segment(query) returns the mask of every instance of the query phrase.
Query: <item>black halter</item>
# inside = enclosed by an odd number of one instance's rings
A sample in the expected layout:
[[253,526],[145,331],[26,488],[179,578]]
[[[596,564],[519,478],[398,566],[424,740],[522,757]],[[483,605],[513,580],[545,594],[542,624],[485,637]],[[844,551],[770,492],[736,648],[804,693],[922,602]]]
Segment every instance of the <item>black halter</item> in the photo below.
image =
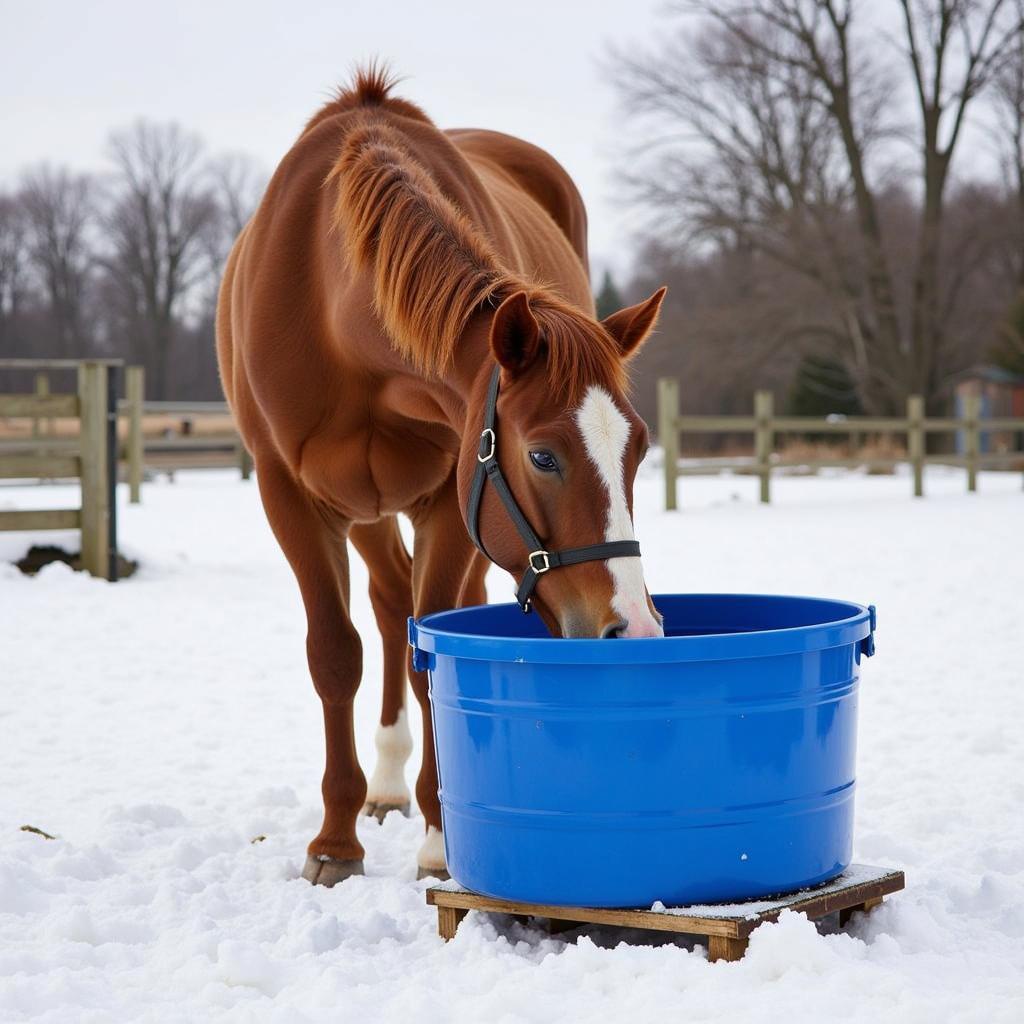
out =
[[637,541],[611,541],[555,552],[547,551],[515,500],[497,462],[496,407],[500,383],[500,366],[496,366],[492,375],[484,408],[483,429],[481,433],[477,456],[478,463],[471,486],[467,506],[467,523],[471,539],[482,554],[487,555],[479,534],[478,520],[484,485],[489,478],[509,516],[529,551],[527,568],[516,594],[516,599],[524,612],[531,611],[531,596],[540,576],[558,567],[617,557],[640,557],[640,547]]

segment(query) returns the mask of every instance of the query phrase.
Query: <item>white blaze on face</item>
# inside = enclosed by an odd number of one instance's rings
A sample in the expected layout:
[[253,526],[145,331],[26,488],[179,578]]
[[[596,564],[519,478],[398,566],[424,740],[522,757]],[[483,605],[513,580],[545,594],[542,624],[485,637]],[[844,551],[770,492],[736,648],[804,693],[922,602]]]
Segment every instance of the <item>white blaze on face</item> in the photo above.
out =
[[[606,541],[635,540],[634,532],[625,492],[624,473],[625,454],[630,434],[629,423],[606,390],[592,385],[576,413],[576,420],[587,452],[605,486],[609,498],[605,536]],[[635,557],[609,558],[607,564],[614,586],[612,608],[628,625],[622,635],[626,637],[663,636],[662,626],[652,614],[648,605],[640,558]]]

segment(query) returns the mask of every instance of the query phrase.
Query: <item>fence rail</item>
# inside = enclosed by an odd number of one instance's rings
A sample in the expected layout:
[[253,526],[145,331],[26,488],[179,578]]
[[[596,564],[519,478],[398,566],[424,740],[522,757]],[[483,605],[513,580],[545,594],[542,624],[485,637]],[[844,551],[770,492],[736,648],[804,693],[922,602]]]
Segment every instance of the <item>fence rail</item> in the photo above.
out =
[[[734,469],[759,476],[761,503],[771,501],[772,471],[788,468],[892,468],[907,461],[911,468],[913,496],[924,496],[924,467],[931,463],[966,467],[968,492],[977,490],[977,472],[983,468],[1024,464],[1024,451],[1019,440],[1014,450],[988,453],[981,450],[981,435],[996,432],[1017,432],[1024,437],[1024,418],[982,418],[979,396],[965,395],[962,417],[926,417],[923,396],[909,396],[906,417],[859,417],[827,418],[774,415],[772,392],[756,391],[753,416],[680,415],[678,381],[670,377],[658,380],[657,401],[658,436],[664,451],[665,508],[676,510],[678,477]],[[903,434],[906,440],[906,457],[788,458],[776,451],[778,436],[786,433],[863,435],[868,433]],[[680,435],[688,433],[715,434],[753,433],[753,458],[719,458],[701,459],[688,465],[680,466]],[[927,454],[926,435],[938,433],[961,433],[964,451],[954,455]]]

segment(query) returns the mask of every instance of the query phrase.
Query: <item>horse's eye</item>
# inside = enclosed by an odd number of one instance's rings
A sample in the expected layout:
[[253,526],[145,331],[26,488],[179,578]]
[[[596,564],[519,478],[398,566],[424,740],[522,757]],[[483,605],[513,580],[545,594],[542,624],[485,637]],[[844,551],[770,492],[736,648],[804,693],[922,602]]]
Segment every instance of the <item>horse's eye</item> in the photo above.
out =
[[534,450],[529,453],[531,461],[535,467],[543,472],[557,472],[559,468],[558,462],[552,453],[544,450]]

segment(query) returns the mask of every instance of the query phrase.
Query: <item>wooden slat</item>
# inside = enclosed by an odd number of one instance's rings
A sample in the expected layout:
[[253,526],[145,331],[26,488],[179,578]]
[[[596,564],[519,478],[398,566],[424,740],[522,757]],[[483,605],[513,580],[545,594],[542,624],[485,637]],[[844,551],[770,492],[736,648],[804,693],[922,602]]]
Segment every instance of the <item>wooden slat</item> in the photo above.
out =
[[665,506],[667,510],[677,509],[677,495],[676,470],[679,454],[679,431],[674,427],[679,415],[679,404],[678,381],[673,378],[660,378],[657,385],[658,440],[663,448],[665,488]]
[[709,938],[708,949],[708,962],[715,962],[719,961],[734,962],[741,960],[745,954],[748,943],[748,939],[735,939],[712,934]]
[[1004,452],[988,453],[977,456],[978,465],[992,465],[996,466],[1004,464],[1014,465],[1018,463],[1024,463],[1024,451],[1019,451],[1015,452]]
[[79,369],[79,394],[82,405],[80,438],[82,512],[81,519],[81,559],[83,568],[93,576],[108,578],[110,562],[109,555],[109,533],[110,517],[107,456],[107,367],[93,363],[85,363]]
[[[1024,419],[999,417],[990,419],[982,417],[978,421],[979,429],[983,431],[1008,431],[1013,432],[1020,431],[1024,432]],[[929,432],[946,432],[959,431],[966,428],[966,420],[947,417],[934,417],[924,420],[925,430]]]
[[979,420],[979,429],[985,432],[991,431],[996,432],[1024,432],[1024,419],[1016,418],[983,418]]
[[744,461],[739,460],[719,459],[710,458],[680,464],[677,469],[677,475],[699,475],[724,471],[731,471],[747,475],[756,475],[761,471],[753,460],[748,458]]
[[0,453],[0,478],[5,479],[32,478],[50,479],[72,477],[78,477],[80,470],[80,459],[74,456],[53,456],[26,454],[5,455]]
[[[231,415],[230,408],[226,402],[206,401],[145,401],[143,405],[143,412],[147,415],[214,415],[218,414]],[[118,403],[122,408],[125,403]]]
[[797,458],[791,459],[781,458],[771,463],[773,469],[787,469],[805,467],[810,469],[827,468],[891,468],[906,462],[907,458],[883,458],[879,457],[861,458],[853,457],[849,458]]
[[678,417],[675,422],[676,428],[679,432],[698,433],[736,433],[751,432],[756,429],[757,422],[754,416],[719,416],[689,415]]
[[36,439],[0,439],[0,455],[6,455],[19,453],[44,455],[78,453],[80,445],[77,436],[59,438],[43,437]]
[[773,417],[771,426],[777,432],[819,433],[906,432],[909,422],[903,418],[853,417],[831,420],[813,417]]
[[79,401],[77,396],[57,394],[48,395],[26,394],[13,394],[11,395],[0,395],[0,416],[11,417],[77,417],[79,413]]
[[754,437],[754,453],[759,473],[759,499],[762,504],[770,503],[771,466],[776,437],[774,423],[774,400],[772,392],[767,390],[757,390],[754,397],[754,408],[757,425]]
[[167,438],[145,438],[144,447],[147,452],[199,449],[207,449],[211,450],[225,448],[235,449],[239,443],[239,435],[235,433],[178,436]]
[[238,468],[239,462],[237,451],[224,449],[210,452],[186,452],[178,453],[158,452],[152,453],[144,459],[144,468],[161,473],[181,470]]
[[0,369],[76,369],[88,362],[99,365],[108,366],[118,366],[123,365],[123,359],[116,358],[110,359],[97,359],[91,358],[87,360],[67,359],[46,359],[10,358],[8,359],[0,359]]
[[0,531],[67,529],[75,529],[79,527],[81,518],[80,509],[49,509],[45,510],[0,510]]
[[694,917],[680,914],[658,913],[646,910],[569,907],[545,905],[517,901],[497,900],[467,892],[435,889],[426,890],[427,904],[469,910],[475,909],[527,916],[551,917],[588,923],[673,932],[723,936],[734,938],[740,938],[739,919]]
[[145,382],[144,368],[140,366],[130,366],[125,370],[126,400],[119,402],[119,408],[124,409],[126,405],[129,419],[128,432],[124,455],[128,463],[127,474],[131,503],[139,503],[141,499],[141,485],[144,468],[143,410]]
[[[1013,465],[1019,462],[1024,462],[1024,452],[1004,452],[1000,453],[989,453],[976,456],[974,460],[979,466],[990,465],[995,466],[1008,464]],[[930,464],[963,467],[968,465],[969,457],[965,455],[943,454],[926,456],[925,461]]]

